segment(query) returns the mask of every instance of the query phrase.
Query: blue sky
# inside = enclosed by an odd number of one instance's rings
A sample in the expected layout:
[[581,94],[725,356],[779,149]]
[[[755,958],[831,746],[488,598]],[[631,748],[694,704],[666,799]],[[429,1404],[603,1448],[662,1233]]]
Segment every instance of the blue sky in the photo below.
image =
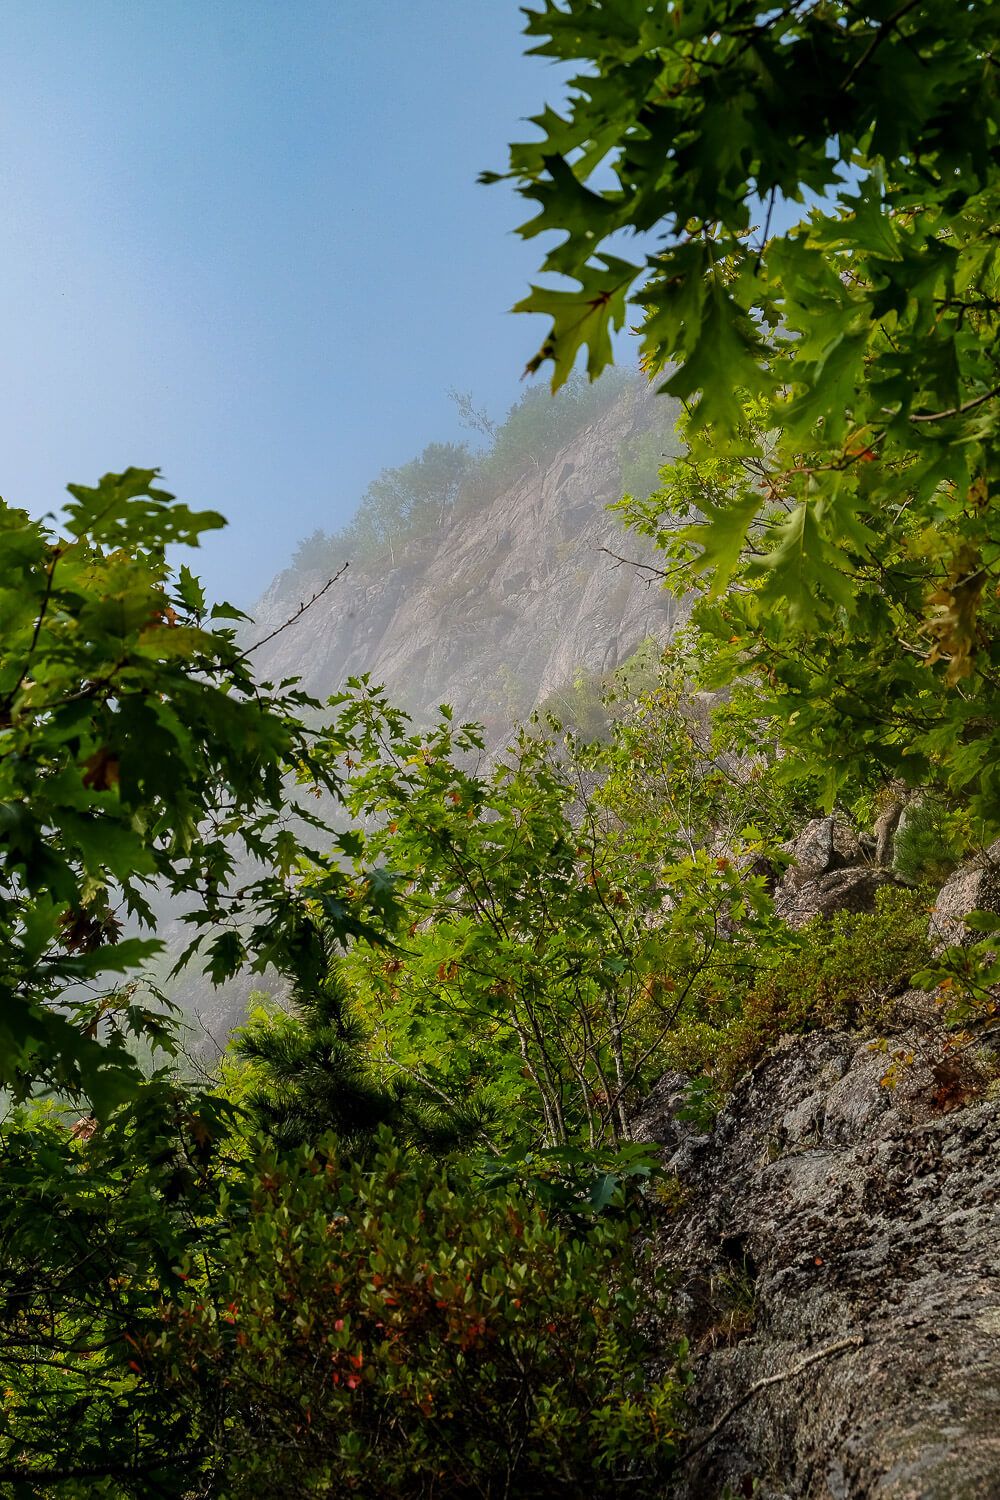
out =
[[3,0],[0,23],[4,75],[0,104],[0,494],[37,512],[59,508],[64,485],[131,464],[160,466],[168,486],[190,503],[221,509],[231,526],[206,544],[198,561],[211,593],[247,606],[313,528],[335,529],[382,466],[404,462],[431,440],[463,437],[448,388],[468,389],[497,416],[519,395],[519,374],[542,326],[507,314],[537,265],[537,243],[524,245],[509,232],[529,210],[504,187],[477,187],[479,169],[500,166],[521,119],[558,94],[558,79],[543,61],[524,58],[516,0]]

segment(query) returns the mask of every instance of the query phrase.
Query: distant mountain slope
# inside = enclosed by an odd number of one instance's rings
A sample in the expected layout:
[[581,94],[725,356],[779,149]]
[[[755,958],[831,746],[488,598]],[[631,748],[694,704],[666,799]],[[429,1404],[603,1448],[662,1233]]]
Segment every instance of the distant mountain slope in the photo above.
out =
[[[368,672],[421,721],[441,702],[448,701],[460,717],[483,721],[491,738],[501,734],[581,673],[610,672],[647,637],[668,638],[678,618],[678,605],[634,568],[618,564],[603,548],[632,559],[650,560],[643,543],[625,534],[604,508],[621,496],[630,453],[669,450],[676,407],[638,382],[626,389],[599,419],[582,429],[544,467],[532,468],[493,499],[467,506],[432,534],[407,543],[394,567],[388,558],[355,566],[305,616],[262,648],[256,659],[264,677],[301,676],[304,686],[321,698],[339,690],[347,677]],[[254,610],[255,638],[262,638],[323,584],[324,575],[301,570],[280,575]]]
[[[388,557],[356,565],[297,621],[264,645],[254,658],[262,678],[297,677],[320,700],[341,690],[348,676],[368,673],[420,722],[430,721],[439,703],[449,702],[458,718],[482,722],[493,747],[503,743],[516,723],[549,700],[563,716],[563,692],[576,679],[606,676],[650,636],[665,642],[688,608],[664,594],[656,577],[615,561],[603,548],[629,559],[655,563],[655,556],[640,540],[627,534],[605,508],[644,472],[651,486],[659,457],[672,450],[676,406],[637,381],[629,385],[597,420],[583,427],[545,465],[534,466],[493,498],[468,505],[429,535],[397,547],[395,567]],[[270,987],[265,978],[245,974],[217,990],[191,969],[170,985],[171,996],[195,1023],[194,1048],[221,1041],[243,1017],[251,990]],[[255,609],[250,640],[262,640],[326,582],[326,574],[300,568],[280,574]],[[172,957],[186,935],[177,917],[164,912],[163,930]]]

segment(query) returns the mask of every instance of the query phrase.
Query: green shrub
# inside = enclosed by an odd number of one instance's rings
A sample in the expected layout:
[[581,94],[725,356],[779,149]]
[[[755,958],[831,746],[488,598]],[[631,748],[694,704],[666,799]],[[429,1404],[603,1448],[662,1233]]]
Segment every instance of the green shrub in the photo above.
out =
[[367,1037],[352,1008],[350,990],[330,943],[327,950],[328,972],[312,984],[293,987],[291,1010],[257,1005],[232,1038],[232,1055],[243,1067],[239,1079],[240,1102],[256,1128],[283,1150],[298,1148],[335,1130],[352,1154],[363,1155],[380,1124],[399,1125],[403,1111],[400,1093],[380,1085],[365,1050]]
[[623,493],[644,501],[658,486],[661,470],[678,456],[682,449],[674,428],[679,410],[670,399],[662,403],[663,409],[658,408],[658,419],[655,426],[635,432],[620,445],[618,454],[621,472],[621,488]]
[[481,1122],[467,1101],[457,1101],[447,1109],[401,1074],[385,1080],[377,1068],[368,1027],[362,1022],[347,973],[328,926],[318,924],[325,941],[326,972],[309,983],[292,984],[289,1009],[258,1004],[233,1035],[226,1073],[230,1094],[246,1116],[252,1132],[259,1132],[283,1152],[303,1147],[335,1133],[343,1151],[360,1160],[373,1151],[380,1126],[393,1130],[397,1138],[441,1154],[475,1140]]
[[928,960],[928,892],[885,886],[878,892],[874,914],[841,912],[827,918],[815,918],[801,929],[791,945],[755,977],[749,988],[716,998],[713,1013],[694,1015],[681,1021],[667,1044],[667,1063],[693,1074],[706,1074],[723,1088],[731,1088],[741,1074],[761,1060],[784,1033],[805,1033],[825,1027],[878,1026],[886,998],[899,991]]
[[893,866],[904,878],[941,885],[968,853],[966,842],[953,817],[936,801],[924,801],[907,807],[894,840]]
[[189,1392],[200,1411],[214,1413],[209,1436],[214,1493],[228,1497],[325,1495],[526,1497],[617,1494],[626,1479],[630,1496],[658,1495],[675,1447],[680,1384],[672,1374],[652,1383],[643,1375],[637,1283],[627,1223],[599,1218],[583,1232],[561,1228],[539,1205],[516,1191],[487,1192],[470,1175],[456,1178],[428,1160],[407,1158],[385,1135],[370,1169],[345,1161],[332,1146],[283,1160],[267,1154],[257,1166],[248,1216],[224,1246],[208,1288],[192,1278],[183,1297],[167,1310],[165,1333],[144,1356],[149,1377]]

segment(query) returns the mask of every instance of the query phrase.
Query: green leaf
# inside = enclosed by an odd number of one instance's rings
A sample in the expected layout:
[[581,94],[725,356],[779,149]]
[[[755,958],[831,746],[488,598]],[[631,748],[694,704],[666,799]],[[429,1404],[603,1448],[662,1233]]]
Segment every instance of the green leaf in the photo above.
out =
[[641,272],[639,267],[611,256],[600,255],[598,266],[584,268],[573,276],[581,285],[577,292],[532,287],[531,294],[514,308],[515,312],[539,313],[552,317],[552,327],[538,354],[528,362],[526,373],[535,373],[545,361],[553,363],[552,390],[557,391],[568,379],[581,349],[588,348],[587,373],[593,381],[613,360],[611,330],[623,328],[626,320],[628,291]]
[[981,910],[975,910],[965,915],[963,919],[964,925],[975,931],[991,932],[1000,931],[1000,914],[993,912]]
[[713,280],[707,291],[699,324],[686,331],[689,347],[680,367],[663,385],[663,391],[685,400],[698,398],[691,419],[694,428],[712,424],[722,433],[737,432],[742,418],[746,393],[755,394],[768,391],[772,385],[761,364],[763,350],[759,338],[748,329],[745,315],[726,293],[717,280]]
[[246,948],[239,934],[233,931],[222,931],[208,945],[205,969],[213,984],[218,985],[234,975],[246,960]]
[[816,507],[805,500],[793,510],[788,519],[773,532],[778,544],[761,558],[754,558],[750,565],[751,573],[766,577],[765,597],[786,602],[790,617],[798,624],[807,624],[817,618],[817,584],[820,580],[825,549],[816,516]]
[[197,615],[204,613],[206,601],[204,590],[200,582],[186,564],[182,564],[178,570],[177,595],[188,610]]
[[679,532],[679,538],[697,543],[702,550],[697,566],[699,571],[711,570],[712,576],[709,599],[716,599],[724,592],[739,562],[746,540],[748,529],[762,506],[762,496],[748,489],[740,498],[725,507],[708,508],[708,519],[685,528]]

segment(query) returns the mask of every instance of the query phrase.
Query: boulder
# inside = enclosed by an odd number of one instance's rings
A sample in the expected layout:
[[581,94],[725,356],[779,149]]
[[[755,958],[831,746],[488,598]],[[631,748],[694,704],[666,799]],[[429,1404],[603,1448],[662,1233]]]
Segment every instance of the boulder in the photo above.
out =
[[795,928],[818,916],[828,916],[838,911],[869,912],[874,911],[877,892],[884,885],[901,883],[890,871],[865,864],[830,871],[810,880],[788,886],[783,881],[776,894],[775,907],[777,914]]
[[791,860],[775,891],[775,907],[778,914],[791,925],[797,927],[817,916],[828,916],[838,911],[867,912],[874,910],[876,894],[881,885],[899,882],[891,871],[871,862],[874,852],[871,838],[858,834],[847,824],[834,816],[812,819],[795,839],[783,845],[782,850]]
[[682,1117],[689,1101],[690,1078],[681,1072],[672,1071],[663,1075],[644,1100],[639,1111],[630,1121],[631,1138],[636,1142],[654,1143],[673,1154],[699,1133]]
[[951,945],[971,941],[976,937],[965,925],[964,918],[975,909],[1000,913],[1000,840],[976,859],[958,869],[947,881],[936,898],[930,922],[930,936],[938,950]]
[[781,846],[783,852],[790,857],[790,863],[779,887],[779,892],[788,892],[829,872],[863,863],[865,857],[857,836],[849,825],[834,816],[812,819],[794,839]]
[[[1000,1106],[972,1061],[946,1052],[944,1034],[926,1025],[894,1039],[889,1057],[860,1036],[840,1032],[788,1038],[738,1085],[710,1136],[695,1143],[665,1128],[665,1163],[685,1190],[680,1208],[664,1209],[657,1251],[674,1284],[678,1326],[692,1342],[691,1408],[696,1424],[669,1500],[713,1500],[749,1494],[781,1500],[992,1500],[1000,1496],[1000,1265],[995,1254],[1000,1193]],[[661,1110],[679,1090],[673,1079],[656,1106]],[[894,1062],[894,1088],[883,1081]]]

